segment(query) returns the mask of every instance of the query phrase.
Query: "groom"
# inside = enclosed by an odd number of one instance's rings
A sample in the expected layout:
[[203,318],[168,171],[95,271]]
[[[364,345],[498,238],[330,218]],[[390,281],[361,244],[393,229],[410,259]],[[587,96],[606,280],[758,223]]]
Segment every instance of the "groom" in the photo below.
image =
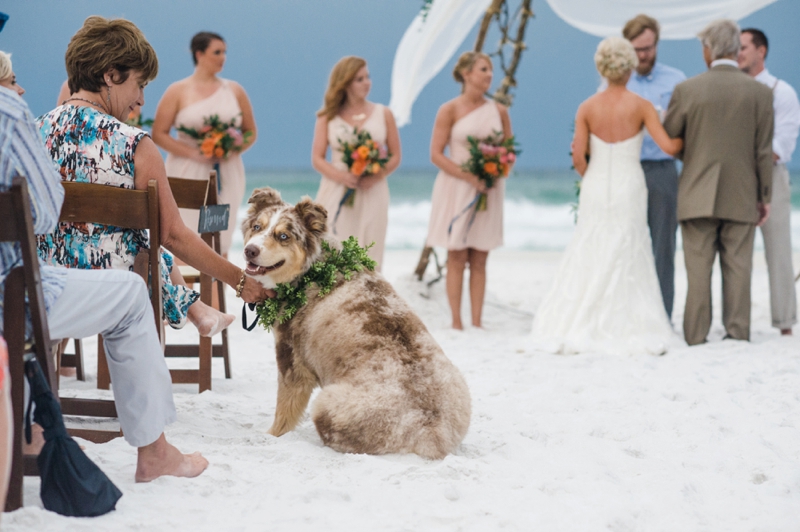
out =
[[749,340],[751,303],[750,288],[755,227],[764,223],[769,215],[773,162],[772,157],[773,117],[772,94],[769,88],[739,71],[737,60],[740,44],[740,29],[733,20],[718,20],[708,25],[698,36],[703,46],[703,56],[710,70],[678,85],[673,92],[664,125],[669,136],[684,138],[683,167],[678,188],[678,219],[681,225],[688,287],[684,318],[684,335],[689,346],[704,343],[711,325],[711,274],[715,256],[719,252],[723,287],[723,321],[727,338]]

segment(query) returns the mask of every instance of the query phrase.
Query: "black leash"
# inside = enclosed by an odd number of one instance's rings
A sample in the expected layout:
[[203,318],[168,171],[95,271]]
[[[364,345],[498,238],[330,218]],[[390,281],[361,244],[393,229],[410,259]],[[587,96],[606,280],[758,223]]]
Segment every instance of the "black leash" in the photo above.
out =
[[251,311],[255,310],[256,304],[252,303],[244,303],[242,310],[242,327],[247,331],[252,331],[258,323],[258,317],[257,315],[251,325],[247,326],[247,320],[246,316],[247,312],[247,307],[249,307]]

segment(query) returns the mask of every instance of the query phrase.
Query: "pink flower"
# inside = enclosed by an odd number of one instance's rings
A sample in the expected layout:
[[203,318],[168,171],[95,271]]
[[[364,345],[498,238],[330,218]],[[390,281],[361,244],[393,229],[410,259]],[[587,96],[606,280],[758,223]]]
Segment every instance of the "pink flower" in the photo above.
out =
[[358,161],[361,158],[359,153],[358,150],[354,150],[351,152],[351,156],[354,161]]
[[237,128],[229,127],[226,132],[234,141],[234,146],[240,147],[243,145],[244,141],[242,133]]
[[387,157],[388,155],[388,149],[386,145],[380,145],[378,150],[379,156],[379,158],[383,159]]
[[513,152],[509,152],[506,157],[509,164],[513,164],[515,162],[516,158],[515,154]]
[[508,159],[508,155],[505,154],[501,154],[499,158],[500,163],[505,164],[509,163]]
[[500,155],[504,155],[506,154],[508,150],[504,147],[502,146],[498,148],[498,151]]
[[212,130],[212,127],[209,125],[204,125],[199,131],[199,133],[204,135]]

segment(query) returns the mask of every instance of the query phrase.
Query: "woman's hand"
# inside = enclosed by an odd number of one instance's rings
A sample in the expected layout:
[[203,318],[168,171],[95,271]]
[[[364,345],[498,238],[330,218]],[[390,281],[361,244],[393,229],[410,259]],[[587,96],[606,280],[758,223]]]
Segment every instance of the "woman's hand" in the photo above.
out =
[[467,174],[471,178],[467,181],[474,186],[478,192],[484,194],[488,193],[489,189],[484,181],[472,174]]
[[357,188],[363,190],[368,190],[380,182],[385,178],[383,169],[376,174],[365,176],[359,179],[358,183]]
[[361,178],[352,174],[352,173],[346,170],[338,170],[335,174],[330,176],[336,181],[345,186],[353,189],[358,188],[359,184]]
[[241,297],[246,303],[259,303],[268,298],[272,298],[276,296],[276,292],[273,290],[264,288],[262,284],[253,278],[245,275],[245,282],[242,290]]

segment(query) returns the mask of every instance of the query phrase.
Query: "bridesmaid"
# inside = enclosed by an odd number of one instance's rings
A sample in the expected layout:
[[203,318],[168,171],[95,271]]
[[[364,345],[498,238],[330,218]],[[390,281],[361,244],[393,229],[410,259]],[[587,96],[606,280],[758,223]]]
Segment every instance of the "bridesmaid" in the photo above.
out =
[[[475,52],[466,52],[460,56],[452,75],[463,86],[461,95],[443,104],[436,115],[431,144],[431,160],[440,170],[435,182],[432,195],[432,209],[428,233],[427,246],[445,247],[448,251],[446,281],[446,288],[452,315],[453,329],[463,329],[460,313],[465,266],[469,265],[472,326],[482,327],[482,312],[486,282],[486,264],[489,251],[503,244],[503,206],[505,179],[500,179],[488,190],[478,177],[461,169],[461,165],[469,159],[468,136],[485,138],[501,130],[506,139],[513,134],[507,107],[484,97],[492,83],[492,62],[486,54]],[[487,193],[487,209],[476,213],[472,222],[470,212],[459,216],[479,192]],[[449,156],[444,153],[449,144]]]
[[[377,262],[377,270],[380,271],[384,250],[389,208],[389,190],[386,178],[399,166],[401,159],[401,148],[399,135],[393,115],[387,107],[366,100],[372,85],[365,59],[350,56],[342,59],[334,66],[324,98],[323,108],[317,113],[312,149],[312,166],[323,176],[316,198],[328,211],[329,232],[343,240],[354,235],[362,246],[375,242],[368,254]],[[385,167],[376,174],[365,176],[352,175],[342,160],[343,154],[340,148],[339,139],[346,142],[354,140],[353,129],[366,130],[378,144],[385,145],[391,155]],[[340,205],[348,187],[356,190],[353,205]],[[331,161],[325,160],[329,146],[331,150]]]
[[[170,85],[158,105],[152,129],[152,138],[157,145],[168,152],[165,164],[168,176],[198,179],[207,179],[215,163],[219,163],[221,188],[218,202],[230,204],[230,221],[228,229],[222,233],[221,252],[227,257],[233,233],[237,228],[237,213],[245,195],[245,169],[239,153],[232,153],[224,160],[206,158],[201,152],[195,139],[179,132],[176,139],[170,135],[171,128],[182,126],[199,129],[203,126],[204,118],[217,114],[222,121],[228,122],[234,119],[243,132],[252,134],[242,150],[250,148],[256,139],[256,126],[250,101],[244,89],[238,83],[218,77],[226,60],[226,45],[224,39],[216,33],[200,32],[192,38],[190,47],[195,67],[193,75]],[[198,223],[198,211],[181,210],[181,216],[187,226],[196,230]]]

